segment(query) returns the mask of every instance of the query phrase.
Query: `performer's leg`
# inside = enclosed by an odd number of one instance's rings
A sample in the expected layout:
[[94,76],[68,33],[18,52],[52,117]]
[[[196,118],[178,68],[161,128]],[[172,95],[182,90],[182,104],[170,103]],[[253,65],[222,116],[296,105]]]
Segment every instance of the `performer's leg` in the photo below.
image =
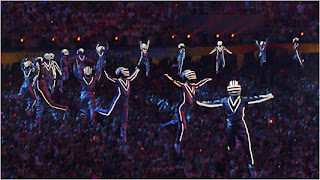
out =
[[263,67],[263,56],[261,55],[259,56],[260,62],[260,66]]
[[9,99],[16,99],[21,100],[25,95],[28,90],[28,82],[23,82],[23,84],[21,85],[19,93],[17,95],[13,95],[9,96]]
[[221,60],[222,58],[222,66],[224,69],[225,65],[225,57],[221,55],[222,56]]
[[27,105],[26,111],[29,112],[31,111],[31,109],[35,103],[36,99],[33,88],[32,87],[32,83],[29,83],[28,88],[28,90],[31,96],[31,98],[28,102],[28,107]]
[[33,125],[33,127],[35,127],[39,124],[41,123],[42,116],[44,108],[44,103],[40,96],[41,95],[37,95],[36,110],[36,117],[35,121]]
[[216,64],[216,74],[220,73],[219,72],[220,60],[220,59],[217,55]]
[[176,138],[175,144],[174,144],[176,152],[177,152],[179,155],[181,150],[180,148],[182,139],[184,132],[187,127],[186,126],[185,115],[185,111],[180,108],[179,111],[180,111],[179,118],[178,126],[178,130]]
[[120,136],[123,138],[124,142],[127,142],[127,132],[128,120],[128,116],[129,110],[128,103],[126,103],[123,107],[120,117],[121,119],[121,123]]
[[236,145],[235,133],[234,131],[233,124],[230,122],[228,122],[227,125],[227,149],[230,151],[234,149]]
[[147,58],[144,63],[146,67],[146,76],[149,77],[150,65],[149,61],[148,60]]
[[119,100],[119,95],[117,95],[113,100],[110,108],[108,109],[110,110],[98,109],[96,107],[95,112],[97,112],[102,115],[109,116],[110,116],[110,115],[114,109],[115,109],[117,104]]
[[95,96],[94,94],[91,94],[89,102],[90,116],[91,120],[94,122],[95,122],[96,116],[96,114],[94,110],[96,109],[96,105]]

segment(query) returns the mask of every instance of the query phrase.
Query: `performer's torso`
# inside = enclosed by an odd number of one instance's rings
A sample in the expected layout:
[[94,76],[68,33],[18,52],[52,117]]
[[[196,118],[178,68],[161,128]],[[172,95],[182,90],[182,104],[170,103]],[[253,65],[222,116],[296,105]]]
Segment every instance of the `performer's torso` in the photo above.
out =
[[242,97],[241,96],[235,97],[229,96],[228,98],[224,98],[221,100],[224,105],[226,108],[226,112],[228,121],[235,122],[242,120],[242,119],[244,116],[245,103]]

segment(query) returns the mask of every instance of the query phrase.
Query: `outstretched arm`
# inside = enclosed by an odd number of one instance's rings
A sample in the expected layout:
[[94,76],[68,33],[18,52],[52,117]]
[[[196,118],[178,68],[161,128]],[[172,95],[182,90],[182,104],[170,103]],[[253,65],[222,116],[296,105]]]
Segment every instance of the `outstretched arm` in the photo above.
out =
[[255,42],[256,46],[260,48],[260,46],[257,40],[255,40]]
[[216,47],[208,54],[212,54],[218,49]]
[[85,57],[85,60],[89,61],[91,63],[95,63],[95,61],[87,57]]
[[250,104],[254,104],[263,102],[271,99],[275,97],[272,95],[274,94],[270,93],[266,95],[262,95],[251,97],[244,97],[243,99],[245,103]]
[[232,54],[232,52],[230,51],[225,47],[224,46],[224,50],[228,52],[230,54]]
[[131,75],[131,76],[126,79],[133,81],[137,76],[140,71],[139,67],[136,67],[134,71]]
[[173,84],[177,87],[181,89],[182,89],[183,83],[180,82],[175,80],[167,74],[164,74],[165,77]]
[[212,81],[212,78],[206,78],[202,80],[197,83],[196,83],[195,87],[196,89],[206,84],[207,82]]
[[150,41],[149,39],[147,42],[147,49],[149,49]]
[[197,104],[200,106],[211,108],[214,108],[223,107],[224,104],[220,101],[222,100],[216,100],[212,101],[205,101],[199,102],[201,101],[196,101],[196,105]]
[[114,83],[115,83],[117,79],[115,78],[113,78],[107,74],[107,73],[104,69],[104,73],[107,79]]

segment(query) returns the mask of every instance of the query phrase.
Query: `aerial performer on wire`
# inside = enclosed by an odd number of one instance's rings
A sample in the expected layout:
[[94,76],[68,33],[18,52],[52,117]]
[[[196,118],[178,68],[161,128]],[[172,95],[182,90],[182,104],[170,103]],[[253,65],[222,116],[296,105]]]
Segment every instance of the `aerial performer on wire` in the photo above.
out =
[[113,83],[114,83],[117,90],[117,94],[114,98],[112,102],[111,106],[108,110],[102,109],[98,109],[98,107],[95,111],[102,115],[106,116],[110,116],[112,112],[113,112],[115,108],[117,111],[121,111],[121,115],[120,116],[121,122],[120,135],[125,143],[126,141],[127,143],[127,128],[128,124],[129,102],[129,98],[131,87],[131,83],[137,76],[140,70],[140,66],[139,65],[135,68],[134,72],[130,75],[128,68],[120,67],[116,69],[115,73],[118,77],[117,78],[113,78],[109,76],[106,71],[104,71],[106,78]]
[[300,38],[295,37],[293,40],[294,45],[293,48],[295,52],[295,54],[294,59],[298,61],[302,67],[303,69],[304,67],[304,59],[302,59],[301,54],[299,48],[299,43],[298,45],[299,39]]
[[183,70],[183,65],[185,57],[185,45],[184,43],[180,43],[178,46],[179,50],[179,54],[177,59],[177,63],[179,64],[173,64],[172,67],[178,67],[178,74],[181,78],[182,68]]
[[71,58],[70,57],[70,61],[71,61],[76,64],[76,70],[79,72],[77,72],[79,76],[83,76],[83,70],[86,66],[95,65],[95,61],[85,56],[84,51],[84,49],[83,48],[79,48],[76,53],[77,53],[77,55]]
[[[109,49],[109,45],[107,42],[106,47],[102,46],[101,47],[98,43],[96,46],[96,51],[99,57],[96,67],[96,71],[100,72],[104,72],[103,71],[105,67],[106,61],[105,56]],[[100,75],[99,79],[101,78],[101,74],[103,73],[100,73]]]
[[197,78],[195,72],[188,69],[188,70],[183,71],[182,76],[183,80],[184,78],[185,83],[180,82],[175,80],[167,74],[163,75],[173,84],[179,89],[182,94],[182,98],[181,100],[177,105],[175,110],[176,118],[164,124],[160,124],[158,131],[158,133],[165,127],[169,125],[178,125],[177,132],[174,145],[176,153],[179,155],[181,151],[181,143],[184,132],[186,130],[187,126],[186,121],[186,117],[189,113],[194,105],[196,89],[197,89],[204,85],[208,82],[213,80],[210,78],[206,78],[196,83],[194,82]]
[[59,80],[59,85],[60,85],[59,89],[62,94],[63,92],[63,82],[68,80],[69,78],[69,67],[71,70],[71,64],[69,58],[69,51],[67,49],[63,49],[61,52],[62,56],[63,55],[60,60],[60,66],[62,74],[61,76],[61,80]]
[[217,51],[216,60],[216,74],[220,73],[219,72],[220,65],[222,64],[223,69],[225,66],[225,64],[224,51],[229,52],[227,53],[232,54],[232,52],[228,50],[225,46],[221,45],[224,43],[222,41],[218,41],[217,44],[217,46],[208,54],[212,54],[216,51]]
[[270,93],[266,95],[262,95],[251,97],[241,97],[241,87],[237,80],[232,80],[227,87],[227,91],[229,95],[229,97],[222,98],[221,100],[210,101],[206,101],[202,102],[196,101],[197,104],[204,107],[215,108],[221,107],[225,107],[226,111],[227,121],[227,147],[228,151],[233,150],[236,145],[236,136],[242,144],[244,150],[248,161],[248,166],[252,177],[256,177],[256,173],[254,167],[255,163],[254,160],[248,128],[244,118],[245,114],[245,106],[249,105],[264,102],[275,97]]
[[150,39],[149,41],[148,39],[147,44],[143,43],[140,41],[139,41],[141,52],[141,56],[138,63],[138,66],[141,66],[142,63],[144,63],[146,67],[146,74],[147,78],[149,76],[150,66],[150,62],[148,60],[148,51],[150,43]]
[[55,90],[56,84],[57,86],[57,81],[61,81],[59,80],[57,80],[57,71],[61,77],[62,73],[60,67],[54,59],[55,55],[52,53],[45,53],[44,56],[45,60],[42,64],[46,67],[46,71],[47,71],[52,75],[52,79],[47,79],[48,81],[49,89],[51,90],[51,94],[53,94]]
[[33,61],[32,60],[25,57],[24,58],[20,65],[22,71],[24,75],[24,80],[23,84],[22,84],[19,92],[17,95],[13,95],[9,96],[9,100],[13,99],[18,100],[22,100],[28,92],[31,96],[31,98],[27,103],[28,105],[26,109],[25,110],[28,114],[30,117],[32,107],[36,102],[36,100],[34,92],[32,88],[32,86],[33,80],[36,75],[35,66]]
[[36,119],[33,126],[34,127],[41,123],[43,111],[46,104],[50,106],[52,108],[60,110],[65,112],[64,116],[64,120],[66,116],[66,113],[70,111],[68,107],[69,106],[65,106],[58,104],[54,103],[51,99],[51,95],[47,84],[47,79],[53,79],[53,77],[48,70],[46,66],[43,62],[43,58],[41,57],[37,57],[34,61],[36,65],[36,68],[38,72],[34,79],[33,88],[35,91],[37,103],[36,104]]
[[265,63],[267,61],[266,52],[266,48],[268,44],[269,38],[266,38],[266,41],[260,41],[260,45],[256,39],[255,42],[256,46],[260,49],[259,57],[260,61],[260,65],[262,68],[264,62]]

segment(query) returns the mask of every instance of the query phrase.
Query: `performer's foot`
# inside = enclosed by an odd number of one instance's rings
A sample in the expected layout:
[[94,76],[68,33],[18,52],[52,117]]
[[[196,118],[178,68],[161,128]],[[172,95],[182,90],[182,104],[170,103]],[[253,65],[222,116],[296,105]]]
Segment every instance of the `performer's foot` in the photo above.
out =
[[257,176],[257,172],[255,170],[254,166],[249,163],[248,165],[250,173],[250,178],[256,178]]
[[180,144],[175,143],[174,145],[176,153],[179,155],[180,155]]

